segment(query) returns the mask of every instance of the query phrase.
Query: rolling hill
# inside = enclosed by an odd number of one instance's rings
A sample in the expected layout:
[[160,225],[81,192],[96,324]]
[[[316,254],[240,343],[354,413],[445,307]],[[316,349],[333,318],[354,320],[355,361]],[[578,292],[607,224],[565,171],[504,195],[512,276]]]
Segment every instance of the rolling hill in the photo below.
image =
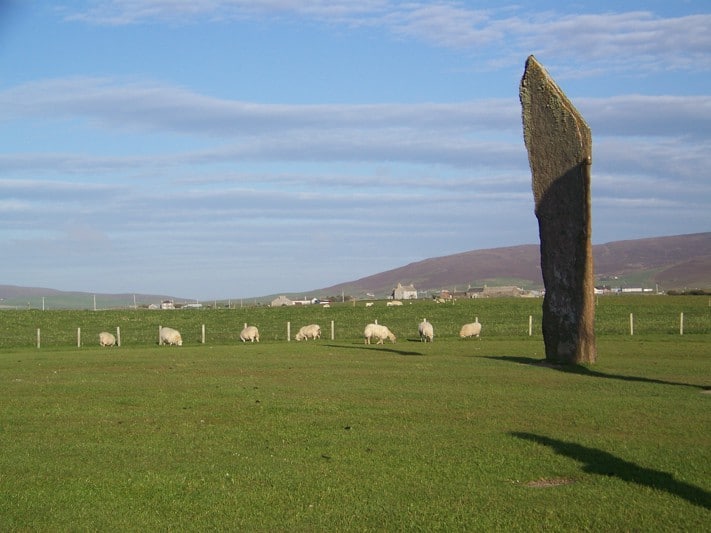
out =
[[[525,289],[542,288],[539,245],[534,244],[471,251],[419,261],[395,269],[314,291],[318,295],[336,295],[344,293],[358,296],[370,293],[379,296],[389,294],[398,283],[412,284],[419,290],[463,290],[470,286],[516,285]],[[592,246],[597,283],[619,287],[629,286],[653,288],[657,286],[662,290],[693,288],[711,289],[711,232],[704,233],[611,242]]]
[[85,309],[90,309],[122,308],[134,306],[146,306],[150,304],[159,304],[164,300],[184,301],[183,300],[169,296],[138,294],[109,294],[75,291],[63,291],[49,288],[37,287],[28,287],[9,285],[0,285],[0,309],[8,308]]
[[[359,298],[371,294],[381,298],[389,295],[397,284],[412,284],[419,290],[464,290],[469,287],[513,285],[526,289],[539,289],[543,287],[538,243],[515,246],[478,250],[422,260],[391,270],[324,288],[286,295],[321,297],[338,296],[345,294]],[[593,251],[597,284],[615,287],[634,287],[657,288],[664,291],[691,289],[711,290],[711,232],[704,233],[618,241],[593,246]],[[0,307],[41,307],[44,297],[49,303],[48,308],[92,308],[96,296],[97,308],[140,306],[169,299],[179,302],[185,299],[170,296],[135,294],[97,294],[90,292],[67,292],[46,288],[0,285]],[[271,300],[274,295],[251,299],[264,303]]]

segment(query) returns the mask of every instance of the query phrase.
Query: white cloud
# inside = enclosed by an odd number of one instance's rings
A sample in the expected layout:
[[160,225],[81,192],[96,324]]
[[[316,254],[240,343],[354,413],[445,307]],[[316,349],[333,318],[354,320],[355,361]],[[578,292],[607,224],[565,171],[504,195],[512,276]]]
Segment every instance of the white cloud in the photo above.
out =
[[419,3],[400,5],[393,8],[388,16],[384,19],[384,23],[394,34],[422,40],[438,46],[454,48],[471,48],[484,46],[503,41],[506,35],[499,23],[492,18],[492,14],[486,11],[463,8],[459,4],[439,2],[440,3]]
[[[441,104],[315,105],[276,105],[211,98],[179,88],[136,83],[128,84],[102,79],[82,78],[41,81],[0,91],[0,115],[5,121],[30,119],[85,120],[95,132],[141,132],[194,138],[191,149],[165,154],[158,141],[146,137],[144,152],[155,142],[154,154],[141,156],[85,155],[53,153],[17,153],[0,156],[0,163],[6,171],[92,173],[138,172],[145,168],[155,172],[184,165],[201,166],[238,161],[296,161],[405,162],[415,164],[434,164],[462,168],[525,168],[526,158],[521,141],[519,102],[503,99]],[[708,147],[708,133],[711,129],[711,96],[663,96],[621,95],[608,98],[580,98],[577,102],[591,126],[596,143],[596,153],[603,168],[609,162],[656,172],[662,170],[693,175],[703,170],[703,153]]]
[[695,137],[708,138],[711,127],[711,95],[689,95],[685,96],[669,95],[652,96],[648,95],[634,94],[630,95],[617,95],[605,98],[591,98],[583,97],[576,99],[576,105],[585,117],[590,117],[589,121],[594,133],[615,136],[624,135],[646,137],[664,136]]
[[298,17],[320,23],[344,25],[348,27],[377,27],[399,38],[413,39],[436,46],[468,51],[481,57],[492,67],[517,61],[531,53],[553,59],[548,63],[566,76],[588,76],[602,69],[628,74],[634,71],[648,72],[663,69],[711,69],[711,13],[674,17],[661,17],[650,11],[579,13],[526,11],[518,5],[505,5],[492,9],[473,9],[459,2],[399,2],[391,0],[374,0],[361,2],[317,0],[268,0],[257,2],[245,0],[207,0],[188,2],[173,0],[102,0],[80,11],[73,11],[66,18],[94,24],[122,25],[139,23],[147,20],[188,23],[197,17],[210,21],[251,17]]
[[65,9],[67,20],[77,20],[100,25],[122,25],[138,23],[147,20],[162,20],[168,22],[188,23],[197,16],[213,21],[254,17],[289,15],[298,16],[329,22],[343,22],[354,23],[364,17],[369,18],[388,9],[390,3],[386,0],[363,0],[356,2],[349,0],[260,0],[256,2],[252,0],[193,0],[189,2],[182,0],[106,0],[95,2],[81,10]]
[[630,58],[644,63],[644,67],[651,69],[660,68],[661,63],[677,68],[710,68],[711,64],[708,54],[711,49],[711,36],[707,30],[711,21],[711,15],[695,15],[670,18],[663,18],[646,11],[573,15],[561,17],[557,16],[535,21],[526,32],[528,36],[523,39],[535,46],[542,54],[575,57],[594,62],[600,60],[631,64]]
[[481,129],[498,128],[519,120],[520,112],[509,102],[494,99],[458,103],[318,105],[288,105],[238,101],[214,98],[173,86],[87,77],[45,80],[20,85],[0,92],[0,119],[7,120],[19,117],[65,118],[70,117],[82,118],[98,125],[124,129],[130,128],[195,135],[234,136],[286,130],[357,128],[382,128],[387,127],[469,129],[476,127]]
[[[11,153],[0,156],[6,178],[0,181],[0,189],[15,214],[29,208],[50,216],[70,207],[79,217],[103,211],[113,227],[137,231],[130,222],[120,221],[121,214],[159,226],[164,233],[186,212],[208,223],[210,215],[222,221],[267,216],[273,223],[288,214],[303,221],[317,216],[340,217],[356,227],[359,214],[382,221],[386,213],[398,213],[389,223],[398,223],[403,201],[409,208],[427,210],[431,204],[446,206],[447,215],[460,210],[469,217],[510,206],[527,210],[530,206],[530,175],[521,135],[519,103],[504,99],[445,104],[315,105],[276,105],[211,98],[176,87],[90,78],[40,81],[0,91],[0,116],[6,121],[38,120],[87,121],[94,136],[144,130],[142,156],[101,155],[92,153]],[[593,128],[594,148],[593,185],[600,197],[632,198],[636,190],[651,190],[653,199],[666,195],[691,204],[709,195],[705,171],[711,127],[711,99],[707,96],[663,96],[621,95],[608,98],[581,98],[577,102]],[[152,134],[187,136],[187,148],[168,152]],[[476,213],[466,213],[472,197],[477,201]],[[273,166],[278,162],[290,164],[292,173]],[[394,169],[386,172],[374,171],[373,165]],[[176,109],[188,118],[175,121]],[[174,210],[158,211],[155,206],[171,206]],[[254,171],[235,170],[249,164]],[[92,183],[100,175],[106,184]],[[249,125],[236,129],[234,123]]]

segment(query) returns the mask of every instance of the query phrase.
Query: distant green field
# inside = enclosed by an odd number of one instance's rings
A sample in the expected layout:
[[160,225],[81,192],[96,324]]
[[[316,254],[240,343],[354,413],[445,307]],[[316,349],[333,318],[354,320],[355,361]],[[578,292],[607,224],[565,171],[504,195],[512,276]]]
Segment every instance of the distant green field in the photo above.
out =
[[[97,345],[100,331],[114,332],[120,327],[122,347],[149,346],[157,343],[158,325],[168,326],[181,330],[185,346],[201,344],[204,325],[206,345],[239,344],[239,333],[245,323],[259,327],[262,342],[282,342],[287,340],[287,323],[291,323],[292,338],[301,326],[311,323],[320,323],[325,337],[331,338],[332,325],[335,341],[354,341],[360,339],[366,323],[376,321],[387,326],[402,340],[417,339],[417,324],[425,317],[435,326],[435,340],[457,338],[461,325],[478,319],[483,325],[482,337],[487,338],[529,338],[529,319],[533,341],[541,337],[541,299],[497,298],[462,300],[445,304],[437,304],[430,300],[411,301],[400,307],[386,307],[384,300],[366,308],[364,302],[335,304],[330,308],[314,306],[270,308],[259,306],[230,309],[137,310],[71,311],[10,310],[0,311],[0,349],[37,346],[37,329],[40,329],[40,347],[77,347],[77,329],[80,329],[82,346]],[[711,335],[711,300],[701,296],[604,296],[598,298],[596,309],[596,331],[598,336],[617,335],[680,335],[682,312],[684,335]]]

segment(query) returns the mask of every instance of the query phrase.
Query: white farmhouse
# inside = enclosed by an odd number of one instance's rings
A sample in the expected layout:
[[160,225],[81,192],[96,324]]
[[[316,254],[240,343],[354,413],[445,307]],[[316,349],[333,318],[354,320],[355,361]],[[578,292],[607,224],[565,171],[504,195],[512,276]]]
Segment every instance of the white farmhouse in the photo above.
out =
[[412,284],[404,286],[400,283],[398,283],[397,287],[393,290],[391,295],[394,300],[400,300],[417,299],[417,291]]

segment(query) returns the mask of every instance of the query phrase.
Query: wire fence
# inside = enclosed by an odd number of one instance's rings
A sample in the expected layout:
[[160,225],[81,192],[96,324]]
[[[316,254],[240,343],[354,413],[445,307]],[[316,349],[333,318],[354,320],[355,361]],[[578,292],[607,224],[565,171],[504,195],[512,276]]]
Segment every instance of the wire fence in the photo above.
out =
[[[381,301],[367,307],[363,302],[346,303],[324,308],[318,305],[274,308],[259,306],[230,309],[191,309],[159,311],[137,309],[97,311],[13,310],[0,312],[0,349],[36,347],[76,347],[99,346],[99,333],[106,332],[113,334],[121,347],[159,345],[158,327],[166,325],[181,332],[183,345],[223,344],[241,344],[240,333],[246,324],[258,326],[261,342],[292,342],[300,327],[309,324],[320,324],[323,339],[346,342],[362,342],[365,324],[376,322],[388,326],[399,340],[419,340],[418,325],[424,318],[434,325],[435,340],[458,339],[462,324],[478,321],[482,324],[481,338],[528,338],[541,340],[541,299],[513,299],[469,300],[438,304],[428,301],[409,302],[399,307],[388,307]],[[613,298],[600,298],[596,308],[595,329],[597,336],[656,336],[711,335],[711,303],[702,298],[682,297]]]

